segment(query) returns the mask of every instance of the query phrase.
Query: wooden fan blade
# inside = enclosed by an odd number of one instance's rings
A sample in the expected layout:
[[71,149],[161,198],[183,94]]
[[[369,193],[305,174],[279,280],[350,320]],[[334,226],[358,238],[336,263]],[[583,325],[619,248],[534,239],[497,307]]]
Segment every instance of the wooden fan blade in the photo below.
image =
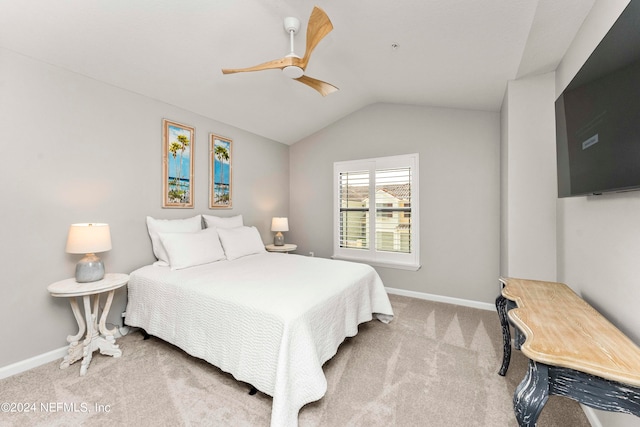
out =
[[326,35],[332,31],[333,26],[328,16],[321,8],[315,6],[312,12],[307,26],[306,47],[305,55],[302,59],[303,67],[301,68],[305,69],[312,52],[318,44]]
[[339,90],[338,88],[330,84],[323,81],[319,80],[303,75],[301,78],[294,79],[318,91],[323,97],[329,94]]
[[251,67],[236,69],[222,69],[222,74],[229,74],[241,72],[249,72],[266,70],[271,69],[281,69],[285,67],[293,64],[293,60],[298,58],[285,57],[280,59],[274,60],[261,64]]

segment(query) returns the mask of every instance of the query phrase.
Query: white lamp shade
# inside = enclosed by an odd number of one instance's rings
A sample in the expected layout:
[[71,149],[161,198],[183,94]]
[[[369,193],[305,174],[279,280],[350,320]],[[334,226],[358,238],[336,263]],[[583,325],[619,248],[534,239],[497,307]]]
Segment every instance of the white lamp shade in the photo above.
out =
[[78,224],[72,224],[69,229],[68,237],[66,247],[66,252],[74,254],[85,254],[103,252],[112,249],[109,224],[100,223],[80,223]]
[[289,231],[288,224],[288,218],[284,217],[273,217],[272,220],[271,231],[275,231],[279,232],[284,231]]

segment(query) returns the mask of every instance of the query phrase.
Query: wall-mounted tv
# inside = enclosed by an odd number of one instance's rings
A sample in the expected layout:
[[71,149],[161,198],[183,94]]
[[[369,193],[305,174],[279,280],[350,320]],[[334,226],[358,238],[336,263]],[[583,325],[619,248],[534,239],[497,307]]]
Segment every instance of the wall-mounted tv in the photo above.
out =
[[632,0],[612,27],[555,103],[558,180],[558,197],[565,197],[640,189],[640,0]]

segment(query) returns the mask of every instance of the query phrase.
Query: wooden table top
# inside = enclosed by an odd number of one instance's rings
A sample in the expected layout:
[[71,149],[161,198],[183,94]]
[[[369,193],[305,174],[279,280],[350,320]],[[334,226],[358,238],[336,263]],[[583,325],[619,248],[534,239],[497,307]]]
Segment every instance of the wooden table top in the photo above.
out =
[[510,310],[508,314],[511,321],[522,331],[526,338],[521,350],[530,359],[541,363],[573,369],[629,385],[640,386],[640,348],[596,310],[587,303],[565,284],[559,283],[510,278],[500,278],[503,285],[502,296],[517,303],[517,308]]

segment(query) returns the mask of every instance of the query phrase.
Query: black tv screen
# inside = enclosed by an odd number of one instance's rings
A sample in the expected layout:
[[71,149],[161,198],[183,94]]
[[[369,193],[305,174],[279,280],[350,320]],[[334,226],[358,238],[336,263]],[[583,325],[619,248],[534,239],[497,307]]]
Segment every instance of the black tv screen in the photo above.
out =
[[640,189],[640,0],[632,0],[613,26],[556,102],[556,131],[558,178],[558,197],[564,197]]

